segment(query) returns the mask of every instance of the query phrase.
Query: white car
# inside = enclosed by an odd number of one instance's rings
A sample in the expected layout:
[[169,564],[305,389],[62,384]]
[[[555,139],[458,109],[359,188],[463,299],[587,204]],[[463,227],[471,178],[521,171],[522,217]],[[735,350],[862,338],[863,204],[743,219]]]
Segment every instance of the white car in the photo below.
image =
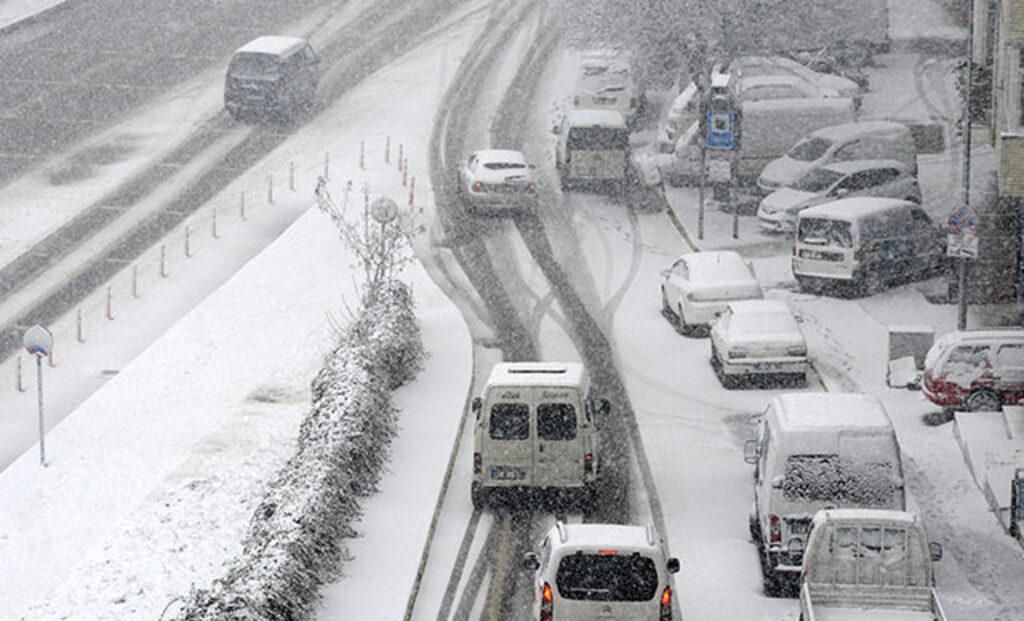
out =
[[812,169],[799,178],[792,186],[779,189],[766,196],[760,203],[757,214],[762,229],[771,232],[795,232],[799,212],[807,208],[842,198],[853,197],[875,197],[894,198],[920,203],[921,193],[917,180],[903,163],[893,160],[857,160],[845,162],[837,162]]
[[739,101],[746,102],[785,99],[800,99],[839,98],[838,92],[831,89],[820,88],[795,76],[775,75],[762,75],[734,81],[734,93]]
[[510,150],[493,149],[477,151],[470,155],[460,170],[460,190],[467,200],[470,213],[493,213],[529,211],[535,208],[537,200],[537,188],[533,177],[532,166],[527,164],[522,153]]
[[744,378],[787,379],[799,385],[806,385],[808,362],[806,340],[798,323],[787,304],[780,300],[747,300],[730,303],[725,310],[713,323],[710,330],[711,342],[711,365],[725,388],[733,388]]
[[533,604],[531,619],[564,621],[629,620],[671,621],[676,618],[673,608],[677,606],[671,575],[679,571],[679,559],[668,557],[662,540],[651,526],[611,524],[567,524],[560,521],[547,532],[538,553],[530,552],[524,556],[523,566],[534,573]]
[[804,65],[794,60],[779,56],[742,56],[733,60],[729,67],[729,72],[741,80],[757,76],[789,76],[801,79],[805,82],[814,86],[824,93],[835,93],[835,96],[850,98],[854,100],[855,107],[860,107],[863,94],[860,86],[854,81],[844,77],[815,71]]
[[718,313],[722,312],[730,302],[747,299],[760,299],[764,297],[751,265],[735,251],[710,251],[683,255],[676,260],[669,269],[663,271],[664,280],[661,286],[662,305],[663,313],[674,322],[682,334],[690,334],[699,328],[706,328]]

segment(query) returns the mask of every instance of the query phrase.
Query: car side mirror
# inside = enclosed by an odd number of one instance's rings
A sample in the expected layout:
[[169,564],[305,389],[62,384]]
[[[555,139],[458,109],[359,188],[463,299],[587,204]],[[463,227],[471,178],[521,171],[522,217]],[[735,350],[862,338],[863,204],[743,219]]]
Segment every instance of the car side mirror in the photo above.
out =
[[660,271],[660,275],[665,278],[669,277],[671,273],[671,269],[664,269]]
[[670,557],[666,563],[666,569],[670,574],[674,574],[680,572],[680,562],[678,558],[674,557]]
[[930,557],[933,562],[937,562],[941,560],[943,556],[943,549],[941,543],[935,542],[930,542],[929,547]]
[[758,444],[757,440],[751,439],[744,442],[744,461],[749,464],[756,464],[758,460]]
[[471,408],[477,418],[479,418],[479,415],[482,408],[482,397],[474,397],[471,403]]
[[602,429],[606,423],[611,411],[611,405],[608,399],[604,398],[600,398],[593,402],[594,422],[595,426],[599,429]]
[[540,568],[540,564],[539,559],[536,553],[532,552],[524,553],[523,562],[523,567],[528,570],[535,571]]
[[781,489],[783,485],[784,479],[784,475],[776,475],[771,481],[771,487],[774,489]]

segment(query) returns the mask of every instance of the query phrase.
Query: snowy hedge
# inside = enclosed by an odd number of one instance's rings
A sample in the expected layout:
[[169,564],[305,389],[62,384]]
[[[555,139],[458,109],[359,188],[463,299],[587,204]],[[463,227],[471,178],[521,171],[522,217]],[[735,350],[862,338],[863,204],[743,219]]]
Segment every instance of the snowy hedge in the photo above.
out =
[[405,285],[396,282],[380,289],[376,298],[347,329],[313,381],[311,411],[301,425],[295,453],[274,479],[252,518],[242,553],[231,562],[225,574],[208,588],[191,592],[181,618],[189,620],[297,620],[310,618],[320,585],[337,575],[344,553],[343,539],[353,535],[352,522],[360,515],[361,499],[375,491],[398,422],[389,392],[413,378],[419,369],[423,354],[419,330],[414,316],[412,294]]

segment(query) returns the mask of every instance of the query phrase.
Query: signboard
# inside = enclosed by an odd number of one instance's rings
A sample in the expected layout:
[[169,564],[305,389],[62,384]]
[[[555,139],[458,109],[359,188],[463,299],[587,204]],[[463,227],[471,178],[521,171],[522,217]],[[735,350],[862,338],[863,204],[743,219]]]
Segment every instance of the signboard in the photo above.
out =
[[735,145],[735,112],[732,110],[721,110],[709,109],[707,112],[707,132],[705,144],[708,149],[717,149],[732,150]]
[[969,206],[964,205],[953,210],[950,214],[947,221],[950,233],[956,235],[974,235],[977,229],[978,223],[978,215],[976,211]]
[[952,257],[974,259],[978,258],[978,237],[973,234],[958,234],[950,233],[947,237],[947,256]]
[[731,159],[727,158],[714,158],[707,161],[707,181],[714,183],[728,183],[732,181]]

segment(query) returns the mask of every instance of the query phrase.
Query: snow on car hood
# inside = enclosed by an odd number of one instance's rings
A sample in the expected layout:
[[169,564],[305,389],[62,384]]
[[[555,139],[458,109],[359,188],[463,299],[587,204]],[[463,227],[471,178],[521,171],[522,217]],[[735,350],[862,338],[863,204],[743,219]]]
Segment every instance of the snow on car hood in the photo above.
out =
[[824,202],[827,198],[815,193],[797,190],[792,188],[785,187],[771,193],[764,199],[762,203],[767,210],[774,212],[780,212],[792,209],[799,210]]
[[762,186],[783,188],[782,187],[794,182],[808,170],[814,166],[814,162],[802,162],[791,158],[787,156],[783,156],[768,163],[762,172],[757,182]]

